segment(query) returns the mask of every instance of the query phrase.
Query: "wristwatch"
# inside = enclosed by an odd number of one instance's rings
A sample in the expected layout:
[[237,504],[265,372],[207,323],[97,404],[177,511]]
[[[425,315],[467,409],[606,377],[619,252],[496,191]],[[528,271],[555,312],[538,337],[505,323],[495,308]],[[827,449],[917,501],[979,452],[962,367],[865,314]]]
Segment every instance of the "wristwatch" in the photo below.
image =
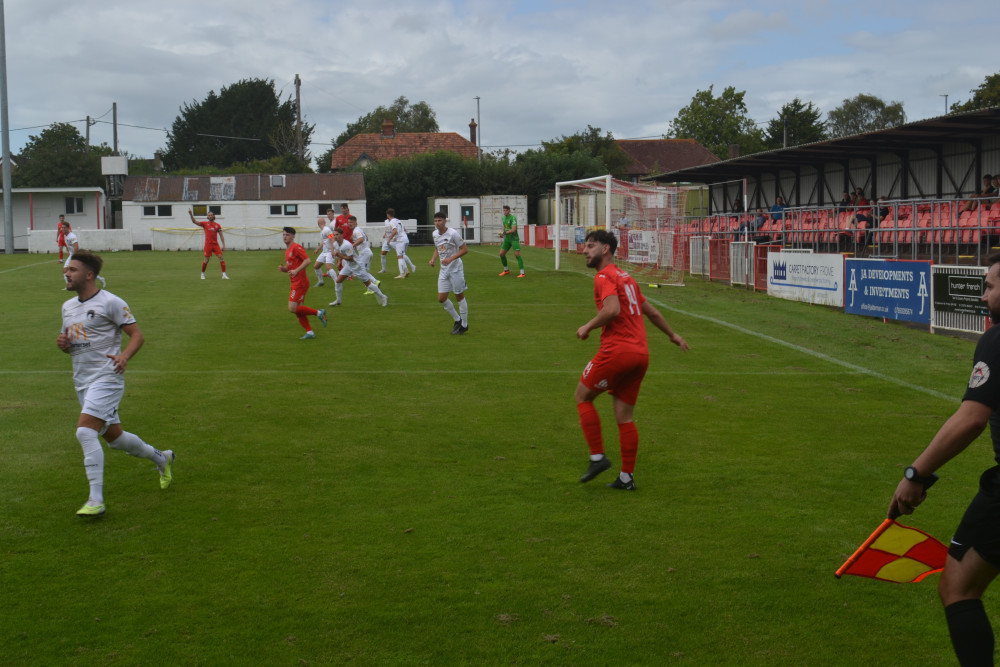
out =
[[913,465],[907,466],[904,472],[904,478],[910,481],[920,484],[926,484],[928,480],[924,477],[920,475],[916,468]]
[[936,474],[932,473],[926,476],[921,476],[914,466],[911,465],[906,468],[904,472],[904,478],[910,481],[923,485],[925,491],[931,487],[939,478]]

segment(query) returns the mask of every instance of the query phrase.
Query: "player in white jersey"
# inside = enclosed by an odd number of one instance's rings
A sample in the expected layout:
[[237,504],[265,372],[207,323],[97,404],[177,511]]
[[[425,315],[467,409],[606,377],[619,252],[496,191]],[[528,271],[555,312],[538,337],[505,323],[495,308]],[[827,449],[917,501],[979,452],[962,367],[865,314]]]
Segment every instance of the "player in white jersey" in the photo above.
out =
[[[441,261],[438,283],[438,300],[455,322],[451,332],[454,335],[462,335],[468,331],[468,304],[464,294],[467,289],[462,258],[469,250],[459,230],[447,227],[447,218],[443,212],[437,212],[434,217],[435,230],[432,235],[435,250],[430,260],[430,266],[434,267],[435,259],[439,257]],[[449,292],[454,293],[458,306],[458,311],[448,298]]]
[[339,306],[342,302],[343,282],[352,276],[356,277],[364,283],[366,287],[374,293],[382,306],[387,306],[387,296],[381,292],[374,278],[358,260],[355,254],[354,246],[348,241],[344,241],[342,228],[335,228],[334,233],[334,257],[343,260],[343,267],[337,276],[335,285],[337,301],[330,302],[329,306]]
[[[68,290],[77,292],[77,296],[66,301],[62,308],[62,329],[57,339],[57,346],[72,357],[74,384],[81,407],[76,432],[76,436],[83,450],[85,468],[90,488],[88,500],[76,514],[83,516],[99,516],[105,513],[103,493],[104,455],[98,436],[103,436],[110,448],[122,450],[133,456],[148,459],[156,464],[159,471],[161,488],[167,488],[172,480],[172,465],[175,454],[170,450],[160,451],[147,444],[139,437],[123,430],[119,420],[118,407],[124,392],[124,374],[128,362],[143,345],[144,337],[128,306],[122,299],[97,287],[96,280],[102,267],[101,257],[84,250],[75,252],[64,269]],[[122,331],[129,337],[126,347],[121,349]]]
[[402,222],[396,218],[394,209],[387,209],[387,238],[383,245],[383,268],[385,263],[385,255],[387,251],[387,245],[393,248],[397,255],[397,261],[399,272],[397,279],[403,279],[416,270],[415,265],[406,254],[406,250],[409,243],[409,239]]
[[[330,274],[332,268],[335,263],[332,250],[332,243],[333,233],[326,217],[321,217],[317,219],[317,224],[320,229],[320,244],[317,251],[317,256],[313,268],[318,280],[313,287],[323,286],[325,284],[323,278]],[[325,271],[320,270],[325,264]]]
[[[358,261],[364,268],[364,270],[370,273],[370,265],[373,259],[373,254],[371,248],[371,244],[366,232],[357,226],[357,218],[352,215],[348,217],[348,225],[352,232],[351,242],[355,250],[355,254]],[[371,289],[367,289],[364,293],[365,295],[374,294]],[[380,281],[375,279],[375,284],[380,286]]]

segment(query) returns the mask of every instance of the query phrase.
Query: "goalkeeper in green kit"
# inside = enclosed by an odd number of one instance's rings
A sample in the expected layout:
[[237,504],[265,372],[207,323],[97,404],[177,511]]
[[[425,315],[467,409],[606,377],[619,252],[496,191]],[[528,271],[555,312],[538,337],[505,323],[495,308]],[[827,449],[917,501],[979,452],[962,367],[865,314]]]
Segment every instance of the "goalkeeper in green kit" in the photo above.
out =
[[503,208],[503,230],[500,235],[503,239],[499,255],[503,266],[503,270],[498,276],[506,276],[510,273],[506,256],[509,249],[513,248],[519,268],[519,273],[518,278],[525,278],[524,265],[520,252],[520,244],[516,217],[511,212],[510,206],[505,205]]

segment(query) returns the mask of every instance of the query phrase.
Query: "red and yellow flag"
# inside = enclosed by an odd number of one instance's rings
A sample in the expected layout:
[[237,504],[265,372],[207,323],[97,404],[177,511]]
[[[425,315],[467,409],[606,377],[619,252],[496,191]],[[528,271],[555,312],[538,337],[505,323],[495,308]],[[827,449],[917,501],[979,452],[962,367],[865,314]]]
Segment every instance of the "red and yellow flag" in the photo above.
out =
[[947,547],[937,540],[921,530],[902,525],[891,519],[886,519],[879,527],[835,573],[838,578],[845,574],[866,577],[898,583],[918,582],[926,577],[943,569],[947,555]]

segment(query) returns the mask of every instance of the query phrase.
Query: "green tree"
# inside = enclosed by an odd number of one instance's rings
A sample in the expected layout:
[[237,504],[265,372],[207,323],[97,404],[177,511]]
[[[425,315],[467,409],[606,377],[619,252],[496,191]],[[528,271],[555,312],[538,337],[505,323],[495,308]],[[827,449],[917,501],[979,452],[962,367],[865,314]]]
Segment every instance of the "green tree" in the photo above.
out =
[[427,198],[431,196],[477,196],[483,193],[477,160],[449,151],[439,152],[381,161],[364,169],[368,220],[383,220],[385,208],[394,207],[399,218],[415,218],[423,224],[430,224],[425,218]]
[[837,138],[872,132],[902,125],[907,121],[902,102],[895,101],[887,103],[878,97],[870,94],[860,94],[853,98],[843,100],[842,104],[828,113],[827,127],[831,138]]
[[88,148],[85,139],[71,123],[55,123],[44,129],[38,136],[31,136],[17,159],[18,166],[12,173],[12,187],[103,187],[106,183],[101,171],[100,157],[113,155],[113,149],[105,144]]
[[778,117],[770,120],[765,131],[765,149],[775,149],[784,147],[785,128],[787,124],[788,147],[825,140],[827,138],[826,129],[821,112],[812,102],[803,103],[798,97],[786,104],[778,111]]
[[971,99],[964,102],[957,102],[951,105],[951,112],[962,112],[1000,106],[1000,72],[986,77],[983,83],[975,89],[970,92],[974,95]]
[[[297,108],[292,98],[282,101],[273,80],[246,79],[221,89],[220,93],[211,90],[203,101],[183,105],[168,134],[168,141],[163,157],[165,167],[170,170],[209,167],[223,168],[236,164],[290,155],[297,158]],[[303,147],[309,145],[314,126],[303,121],[301,132]],[[310,157],[306,154],[304,162],[308,164]]]
[[744,99],[745,91],[738,92],[731,86],[726,88],[719,97],[714,97],[712,85],[705,91],[697,91],[689,105],[681,109],[672,122],[667,136],[671,138],[688,138],[696,140],[721,159],[727,159],[729,155],[729,145],[734,144],[739,145],[741,154],[749,154],[761,151],[764,146],[763,133],[749,117]]
[[608,172],[617,177],[622,177],[626,168],[631,164],[632,159],[619,148],[611,132],[601,135],[601,129],[588,125],[586,130],[569,136],[564,135],[557,139],[548,142],[542,141],[543,149],[548,152],[562,153],[567,154],[579,152],[598,158],[604,163]]
[[381,105],[372,111],[359,117],[356,122],[348,124],[347,129],[332,141],[332,146],[317,158],[317,170],[324,173],[331,171],[332,152],[357,134],[374,134],[381,133],[382,123],[386,120],[393,121],[396,132],[438,132],[439,128],[434,111],[424,100],[412,105],[405,96],[400,96],[392,104],[387,107]]

